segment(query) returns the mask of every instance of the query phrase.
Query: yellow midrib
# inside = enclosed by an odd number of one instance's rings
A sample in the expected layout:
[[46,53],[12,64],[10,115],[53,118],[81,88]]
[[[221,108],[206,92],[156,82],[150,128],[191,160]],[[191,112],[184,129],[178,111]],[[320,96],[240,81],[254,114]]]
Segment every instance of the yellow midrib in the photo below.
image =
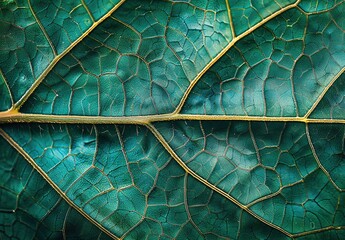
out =
[[276,122],[291,122],[314,123],[343,124],[345,124],[345,119],[322,119],[302,117],[292,117],[256,116],[232,115],[215,115],[183,114],[177,113],[163,114],[140,116],[93,116],[71,115],[60,115],[38,114],[33,114],[21,113],[14,109],[4,112],[0,112],[0,123],[10,123],[14,122],[31,123],[29,122],[48,123],[73,124],[137,124],[144,125],[156,122],[169,121],[189,120],[190,121],[249,121]]

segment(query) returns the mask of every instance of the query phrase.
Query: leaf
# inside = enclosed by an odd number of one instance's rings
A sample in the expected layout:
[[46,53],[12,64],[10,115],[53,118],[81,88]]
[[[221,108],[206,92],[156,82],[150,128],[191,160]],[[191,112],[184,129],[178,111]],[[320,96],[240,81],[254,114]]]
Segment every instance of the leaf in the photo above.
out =
[[2,187],[0,191],[2,199],[0,223],[1,235],[4,238],[30,239],[37,238],[39,239],[58,238],[63,235],[71,237],[82,238],[94,238],[107,239],[107,236],[88,221],[74,209],[68,205],[30,165],[23,158],[19,153],[14,151],[8,143],[3,139],[1,139],[1,145],[6,148],[1,154],[1,169],[0,167]]
[[344,155],[345,117],[344,88],[345,64],[345,1],[248,1],[225,0],[209,1],[143,1],[135,0],[27,1],[17,0],[0,2],[0,160],[0,234],[1,238],[42,239],[76,238],[84,239],[342,239],[345,232],[345,159]]

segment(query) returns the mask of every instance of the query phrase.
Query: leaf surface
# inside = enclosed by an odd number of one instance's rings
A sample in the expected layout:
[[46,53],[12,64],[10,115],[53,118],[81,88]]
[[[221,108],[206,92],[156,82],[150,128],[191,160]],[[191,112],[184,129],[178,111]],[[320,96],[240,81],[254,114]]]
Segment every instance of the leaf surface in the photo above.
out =
[[345,47],[344,34],[345,24],[345,1],[238,1],[234,0],[200,1],[141,1],[137,0],[25,1],[0,2],[0,145],[3,150],[0,154],[0,237],[30,239],[37,238],[132,239],[342,239],[345,227],[344,95]]

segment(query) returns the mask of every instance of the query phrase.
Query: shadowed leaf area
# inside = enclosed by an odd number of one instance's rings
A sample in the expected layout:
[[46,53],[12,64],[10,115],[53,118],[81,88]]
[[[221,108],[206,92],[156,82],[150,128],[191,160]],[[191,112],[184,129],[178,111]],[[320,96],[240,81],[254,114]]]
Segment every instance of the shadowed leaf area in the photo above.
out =
[[78,1],[8,0],[0,3],[0,239],[267,239],[274,240],[345,239],[345,14],[345,0],[306,0],[257,1],[251,0],[151,0],[82,0]]

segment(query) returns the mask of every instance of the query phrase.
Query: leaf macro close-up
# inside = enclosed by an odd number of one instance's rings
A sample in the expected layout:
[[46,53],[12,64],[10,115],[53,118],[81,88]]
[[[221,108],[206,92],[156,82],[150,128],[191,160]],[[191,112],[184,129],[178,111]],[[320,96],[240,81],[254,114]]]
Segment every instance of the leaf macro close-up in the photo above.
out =
[[64,0],[0,0],[0,239],[165,239],[231,239],[308,240],[345,239],[345,0]]

